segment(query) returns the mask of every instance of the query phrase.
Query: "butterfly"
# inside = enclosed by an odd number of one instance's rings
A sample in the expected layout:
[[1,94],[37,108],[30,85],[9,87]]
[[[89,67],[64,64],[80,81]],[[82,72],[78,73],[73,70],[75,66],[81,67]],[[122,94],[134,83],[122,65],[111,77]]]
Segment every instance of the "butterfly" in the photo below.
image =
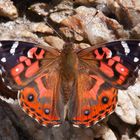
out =
[[114,111],[117,101],[117,95],[118,89],[126,90],[129,86],[134,84],[137,77],[140,64],[140,40],[125,40],[123,41],[116,41],[95,46],[84,49],[74,49],[73,43],[65,43],[63,49],[59,50],[28,42],[14,41],[0,41],[0,71],[1,79],[8,89],[15,91],[18,91],[18,100],[21,107],[26,113],[42,125],[47,127],[60,126],[66,119],[76,127],[90,127],[110,114]]

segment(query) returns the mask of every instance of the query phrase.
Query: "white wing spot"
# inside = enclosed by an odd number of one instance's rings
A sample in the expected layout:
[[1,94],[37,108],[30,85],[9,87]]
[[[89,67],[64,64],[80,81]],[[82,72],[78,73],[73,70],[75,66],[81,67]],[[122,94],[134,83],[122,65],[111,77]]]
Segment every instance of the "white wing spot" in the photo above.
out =
[[3,68],[5,67],[1,67],[2,72],[3,72],[7,71]]
[[130,50],[128,45],[125,41],[121,41],[121,45],[123,46],[126,56],[127,55],[130,53]]
[[139,58],[135,57],[134,58],[134,62],[138,62],[139,60]]
[[111,50],[107,56],[107,58],[111,58],[112,57],[112,53]]
[[54,125],[53,127],[56,128],[60,126],[60,124],[56,124],[58,125]]
[[13,56],[14,55],[17,47],[18,47],[19,43],[17,40],[16,42],[14,42],[10,50],[10,52]]
[[19,100],[19,95],[21,91],[22,90],[18,90],[18,98]]
[[2,76],[2,82],[5,82],[4,78]]
[[6,87],[11,90],[12,88],[9,86]]
[[42,126],[46,127],[45,123],[44,125],[43,123]]
[[4,56],[2,59],[1,57],[1,62],[5,63],[6,62],[6,58]]
[[27,55],[29,58],[33,58],[33,56],[31,52],[29,50],[27,54]]
[[17,72],[20,70],[17,68],[14,70]]
[[138,46],[140,46],[140,43],[138,43]]
[[73,127],[79,128],[79,126],[75,124],[73,124]]
[[2,43],[0,41],[0,49],[2,47]]
[[124,72],[124,68],[121,68],[121,71]]
[[[36,118],[35,120],[39,123],[39,122]],[[31,117],[32,117],[32,116],[31,115]]]
[[15,102],[12,98],[8,98],[8,99],[1,96],[0,95],[0,99],[1,99],[6,102],[12,104],[16,103]]
[[2,75],[2,70],[0,68],[0,75]]

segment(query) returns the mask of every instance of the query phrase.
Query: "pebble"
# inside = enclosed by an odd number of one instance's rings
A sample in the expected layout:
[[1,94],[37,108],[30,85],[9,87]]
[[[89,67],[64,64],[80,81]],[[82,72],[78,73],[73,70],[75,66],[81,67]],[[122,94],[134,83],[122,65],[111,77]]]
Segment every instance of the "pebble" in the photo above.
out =
[[115,111],[118,116],[125,122],[133,125],[136,124],[136,111],[132,102],[130,98],[127,93],[129,91],[119,91],[118,96],[118,103]]
[[18,12],[17,8],[16,8],[11,0],[0,0],[0,16],[1,16],[7,17],[13,20],[17,18],[18,16]]

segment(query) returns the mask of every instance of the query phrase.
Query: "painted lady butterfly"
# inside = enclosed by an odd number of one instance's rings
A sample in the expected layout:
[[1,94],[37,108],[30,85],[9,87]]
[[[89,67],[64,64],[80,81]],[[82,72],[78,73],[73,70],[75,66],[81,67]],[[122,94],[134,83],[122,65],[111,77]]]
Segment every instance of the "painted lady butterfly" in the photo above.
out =
[[20,105],[25,112],[44,126],[59,126],[66,118],[75,126],[83,126],[88,127],[96,123],[113,112],[115,108],[117,100],[117,93],[118,89],[127,89],[129,86],[134,84],[137,76],[140,63],[140,40],[135,40],[131,41],[119,41],[103,44],[97,47],[92,47],[79,50],[73,50],[73,44],[69,43],[65,44],[63,49],[61,52],[56,49],[48,48],[31,43],[15,41],[0,41],[0,63],[1,69],[0,73],[3,81],[9,89],[19,91],[18,99]]

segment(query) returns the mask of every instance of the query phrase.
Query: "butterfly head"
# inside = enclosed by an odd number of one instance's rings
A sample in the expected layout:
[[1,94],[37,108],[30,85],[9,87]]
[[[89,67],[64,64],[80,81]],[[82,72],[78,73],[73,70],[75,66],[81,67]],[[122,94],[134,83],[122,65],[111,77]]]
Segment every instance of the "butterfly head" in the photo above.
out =
[[66,42],[63,47],[63,49],[64,51],[73,50],[73,46],[74,46],[72,42]]

